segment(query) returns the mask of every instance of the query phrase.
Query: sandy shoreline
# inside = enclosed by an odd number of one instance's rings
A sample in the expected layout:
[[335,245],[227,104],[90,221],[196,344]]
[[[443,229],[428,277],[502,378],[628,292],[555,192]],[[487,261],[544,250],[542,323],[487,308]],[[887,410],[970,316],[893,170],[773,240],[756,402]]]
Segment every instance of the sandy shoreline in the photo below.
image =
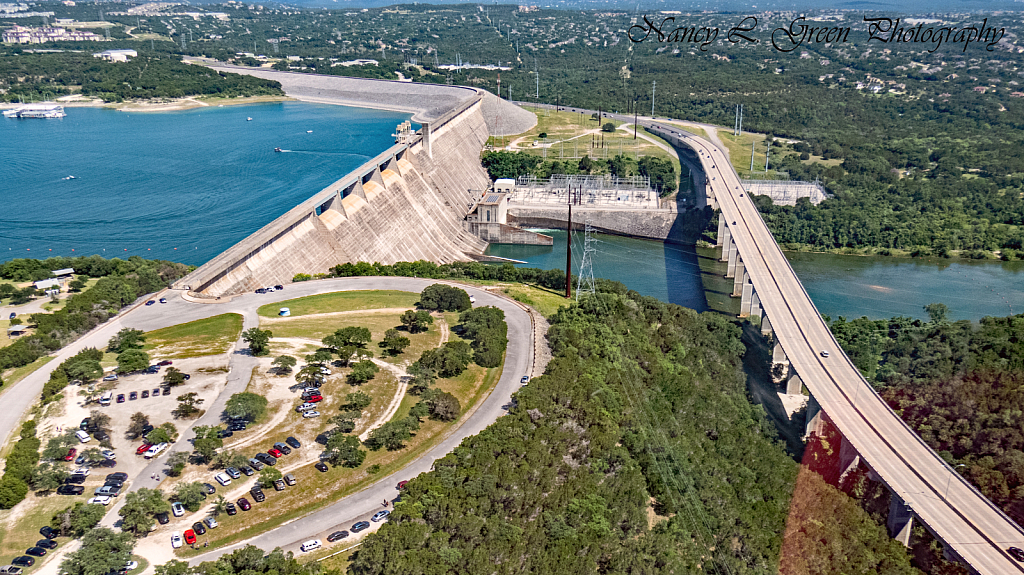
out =
[[[65,96],[55,101],[65,107],[109,108],[127,112],[161,112],[180,111],[204,107],[215,107],[245,105],[251,104],[273,102],[293,101],[295,99],[285,96],[263,96],[228,98],[216,98],[204,99],[196,97],[192,97],[169,100],[139,101],[112,103],[80,96]],[[14,108],[22,104],[14,103],[1,103],[0,109]]]

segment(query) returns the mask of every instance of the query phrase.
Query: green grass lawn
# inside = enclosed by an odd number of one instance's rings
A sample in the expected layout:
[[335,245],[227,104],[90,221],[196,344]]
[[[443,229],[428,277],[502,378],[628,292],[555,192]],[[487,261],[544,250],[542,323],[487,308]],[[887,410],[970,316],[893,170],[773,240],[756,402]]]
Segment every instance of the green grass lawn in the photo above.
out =
[[238,338],[242,330],[243,318],[238,314],[223,314],[204,319],[172,326],[147,333],[144,350],[155,356],[181,359],[226,353]]
[[42,356],[35,361],[27,365],[9,370],[3,373],[4,386],[0,390],[0,395],[5,390],[10,388],[15,383],[19,381],[52,360],[54,356]]
[[[36,498],[30,494],[31,501],[22,502],[22,506],[27,504],[31,506],[13,522],[9,519],[12,511],[3,511],[0,515],[0,523],[2,527],[0,531],[0,563],[7,565],[14,557],[23,555],[26,549],[33,546],[42,537],[39,533],[40,528],[49,524],[53,515],[78,501],[86,501],[90,495],[74,496],[67,496],[52,494],[48,496]],[[62,548],[71,539],[63,537],[56,540]],[[37,560],[37,565],[25,571],[30,572],[39,568]]]
[[261,306],[258,310],[259,315],[263,317],[276,317],[281,307],[290,307],[291,316],[298,316],[321,313],[400,307],[413,308],[419,300],[419,294],[409,292],[390,290],[374,290],[372,291],[348,291],[317,295],[283,301],[278,303]]

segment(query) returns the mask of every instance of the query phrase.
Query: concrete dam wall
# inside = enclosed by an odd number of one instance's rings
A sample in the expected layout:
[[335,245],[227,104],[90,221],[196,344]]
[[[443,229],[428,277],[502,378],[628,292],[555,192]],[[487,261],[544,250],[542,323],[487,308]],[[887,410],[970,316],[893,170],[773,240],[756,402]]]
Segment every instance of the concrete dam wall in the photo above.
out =
[[471,260],[473,255],[482,253],[487,244],[464,229],[462,220],[477,194],[491,183],[478,158],[489,134],[482,110],[482,94],[462,87],[460,95],[467,95],[445,114],[419,114],[425,121],[420,131],[405,142],[398,143],[194,271],[174,284],[175,289],[186,289],[198,298],[214,298],[254,290],[260,287],[290,282],[296,273],[320,273],[339,263],[363,261],[389,263],[424,259],[440,263]]
[[[700,210],[686,209],[679,211],[672,209],[630,210],[604,209],[573,206],[573,229],[583,229],[585,223],[589,223],[596,232],[680,243],[693,244],[700,238],[704,215]],[[563,229],[568,228],[568,207],[530,207],[510,207],[508,211],[510,223],[524,228]]]

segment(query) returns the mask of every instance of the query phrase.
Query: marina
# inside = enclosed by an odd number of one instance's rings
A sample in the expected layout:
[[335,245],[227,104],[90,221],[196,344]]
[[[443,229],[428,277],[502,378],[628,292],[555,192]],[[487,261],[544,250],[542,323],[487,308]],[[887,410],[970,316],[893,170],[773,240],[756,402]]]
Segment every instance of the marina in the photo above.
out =
[[41,119],[64,118],[66,114],[62,105],[48,102],[42,103],[21,105],[15,108],[3,111],[4,118],[36,118]]

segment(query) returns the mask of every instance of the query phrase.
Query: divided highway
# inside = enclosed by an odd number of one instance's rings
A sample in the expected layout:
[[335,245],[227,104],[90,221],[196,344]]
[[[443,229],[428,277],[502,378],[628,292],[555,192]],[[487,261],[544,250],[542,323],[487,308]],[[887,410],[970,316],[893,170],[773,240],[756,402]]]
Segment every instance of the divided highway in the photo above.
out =
[[725,153],[720,148],[677,127],[644,119],[640,124],[677,139],[697,152],[724,219],[762,306],[788,358],[819,405],[874,472],[910,507],[914,515],[977,573],[1024,573],[1024,567],[1005,551],[1010,546],[1024,547],[1024,530],[953,470],[890,409],[842,351],[751,201]]

